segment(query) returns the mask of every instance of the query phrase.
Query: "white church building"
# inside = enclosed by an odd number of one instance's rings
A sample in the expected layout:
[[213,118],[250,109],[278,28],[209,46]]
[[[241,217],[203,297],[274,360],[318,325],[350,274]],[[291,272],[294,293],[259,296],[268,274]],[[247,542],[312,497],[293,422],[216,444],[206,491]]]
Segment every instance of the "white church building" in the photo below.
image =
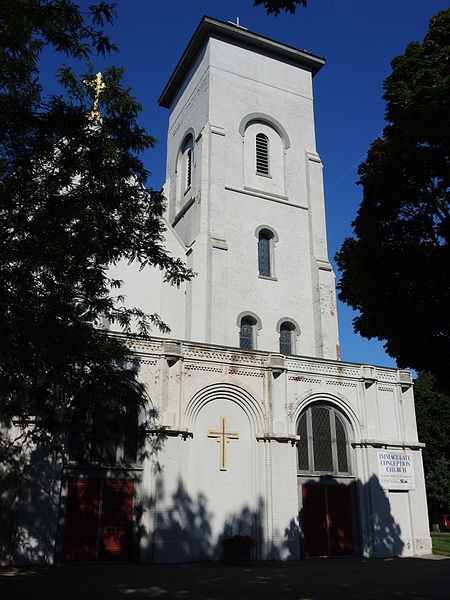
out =
[[[47,563],[84,560],[132,560],[142,562],[176,562],[221,558],[223,535],[246,534],[254,537],[253,560],[294,560],[317,556],[414,556],[431,553],[420,441],[417,436],[412,379],[409,371],[340,361],[334,273],[328,259],[321,160],[316,150],[313,102],[313,78],[324,65],[324,59],[230,24],[204,16],[158,100],[168,110],[166,248],[195,271],[196,276],[178,289],[163,283],[163,274],[120,264],[113,273],[125,281],[126,301],[150,313],[158,312],[171,329],[170,336],[128,341],[136,357],[136,368],[147,395],[147,413],[135,418],[148,423],[145,438],[137,443],[127,422],[106,452],[91,445],[80,454],[74,441],[46,470],[30,462],[15,513],[16,533],[8,551],[12,561]],[[39,516],[24,508],[39,490]]]

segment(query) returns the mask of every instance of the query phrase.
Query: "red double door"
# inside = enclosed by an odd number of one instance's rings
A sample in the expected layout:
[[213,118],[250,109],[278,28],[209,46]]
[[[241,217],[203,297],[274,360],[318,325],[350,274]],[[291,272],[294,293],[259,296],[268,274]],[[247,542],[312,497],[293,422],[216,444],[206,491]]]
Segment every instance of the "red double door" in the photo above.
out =
[[302,497],[303,503],[302,512],[304,547],[305,557],[334,556],[353,556],[353,544],[351,510],[351,491],[349,486],[343,485],[323,485],[310,484],[302,486]]
[[134,480],[75,478],[70,478],[68,484],[68,494],[67,499],[63,549],[63,559],[67,561],[121,560],[131,560],[132,546],[132,517]]

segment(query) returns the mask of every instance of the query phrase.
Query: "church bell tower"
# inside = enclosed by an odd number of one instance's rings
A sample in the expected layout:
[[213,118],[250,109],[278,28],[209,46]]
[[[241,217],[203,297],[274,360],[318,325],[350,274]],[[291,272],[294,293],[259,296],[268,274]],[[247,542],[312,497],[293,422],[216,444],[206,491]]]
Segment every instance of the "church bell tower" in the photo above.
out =
[[339,354],[334,275],[328,260],[321,161],[315,143],[312,80],[324,64],[324,59],[248,31],[238,26],[204,16],[159,99],[159,104],[170,110],[167,149],[167,170],[165,194],[168,199],[167,220],[186,249],[186,262],[198,275],[187,285],[185,308],[185,340],[251,349],[336,359]]

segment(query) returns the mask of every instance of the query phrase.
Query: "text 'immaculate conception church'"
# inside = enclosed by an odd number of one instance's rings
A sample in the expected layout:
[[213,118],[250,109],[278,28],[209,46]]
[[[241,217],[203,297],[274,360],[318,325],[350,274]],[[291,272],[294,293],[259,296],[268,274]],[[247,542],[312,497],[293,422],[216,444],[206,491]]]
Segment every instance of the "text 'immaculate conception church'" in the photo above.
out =
[[[159,98],[159,105],[169,110],[166,184],[166,249],[190,266],[197,276],[177,289],[163,282],[163,274],[123,264],[113,268],[114,276],[124,280],[128,303],[150,313],[157,312],[172,330],[168,338],[130,339],[139,379],[148,395],[145,414],[128,415],[106,453],[93,445],[77,455],[69,441],[66,454],[53,462],[52,472],[31,477],[21,494],[30,496],[45,476],[53,482],[42,508],[45,525],[36,533],[31,514],[18,508],[15,561],[49,563],[61,561],[132,560],[140,562],[176,562],[221,558],[223,537],[246,533],[253,538],[252,559],[294,560],[315,556],[412,556],[431,553],[421,449],[417,435],[411,374],[407,371],[340,362],[334,274],[328,259],[321,160],[316,150],[312,82],[325,60],[233,25],[204,16]],[[149,422],[144,438],[135,435],[139,424]]]

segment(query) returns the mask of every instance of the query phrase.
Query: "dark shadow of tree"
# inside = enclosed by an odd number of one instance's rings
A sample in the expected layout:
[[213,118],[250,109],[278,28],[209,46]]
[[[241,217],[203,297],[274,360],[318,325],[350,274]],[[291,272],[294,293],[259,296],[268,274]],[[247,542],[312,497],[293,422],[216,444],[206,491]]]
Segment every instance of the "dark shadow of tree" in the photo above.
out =
[[[157,511],[155,532],[153,538],[152,559],[156,562],[166,562],[170,563],[183,562],[191,560],[203,560],[211,555],[212,550],[211,529],[210,523],[211,515],[207,507],[207,497],[201,493],[194,499],[190,497],[181,481],[179,481],[176,489],[172,496],[169,508],[164,511]],[[157,484],[156,495],[156,505],[161,505],[165,501],[164,484],[160,479]]]
[[[251,535],[257,542],[253,555],[255,559],[261,554],[260,550],[264,545],[262,522],[264,510],[264,504],[260,498],[256,511],[245,506],[233,513],[226,515],[220,528],[222,533],[217,537],[213,535],[212,523],[214,507],[208,507],[208,501],[205,493],[198,493],[195,497],[191,497],[181,479],[179,479],[175,490],[170,499],[170,503],[167,509],[158,511],[152,545],[152,561],[159,563],[174,563],[220,559],[222,555],[222,540],[225,535]],[[157,486],[156,505],[166,504],[164,486],[161,480]]]
[[[391,513],[390,502],[376,475],[372,475],[365,485],[359,479],[350,484],[345,484],[330,476],[323,477],[320,481],[312,480],[303,482],[303,485],[310,486],[324,485],[349,490],[352,546],[351,552],[346,552],[343,538],[345,533],[339,530],[339,526],[335,529],[336,538],[334,555],[370,556],[379,558],[386,557],[401,556],[405,546],[401,536],[401,528],[395,521]],[[290,555],[295,547],[296,528],[298,532],[298,538],[300,545],[300,555],[305,556],[305,516],[303,506],[299,512],[298,526],[293,520],[285,531],[285,540],[284,545]],[[362,523],[362,515],[358,512],[362,500],[368,504],[366,512],[370,521],[366,524]],[[330,514],[327,509],[326,520]],[[319,524],[326,528],[326,523]],[[364,526],[366,533],[362,535]]]
[[[104,479],[111,470],[118,479],[131,478],[139,485],[142,472],[138,469],[147,460],[151,461],[152,475],[163,472],[159,458],[167,437],[165,429],[154,425],[159,421],[158,411],[146,405],[145,418],[138,424],[128,447],[128,454],[134,453],[136,457],[131,465],[127,460],[127,442],[122,435],[117,437],[117,443],[121,443],[124,449],[121,463],[101,459],[110,455],[110,436],[104,436],[104,452],[101,447],[103,441],[97,437],[97,455],[95,460],[91,460],[91,455],[77,445],[78,454],[75,459],[70,453],[70,421],[65,435],[61,434],[59,440],[53,439],[47,443],[37,445],[33,437],[21,436],[19,429],[15,440],[11,438],[11,432],[1,432],[0,451],[0,564],[50,564],[61,559],[66,505],[65,491],[70,477],[85,476],[96,479]],[[142,503],[138,502],[134,508],[134,517],[137,524],[142,516]],[[133,531],[133,549],[138,545],[138,537],[142,532],[135,527]],[[132,558],[138,559],[137,552],[133,551]]]
[[0,551],[1,561],[5,564],[13,563],[20,564],[32,562],[39,563],[52,562],[56,535],[56,523],[59,506],[59,479],[61,474],[62,456],[50,451],[45,446],[32,450],[28,448],[26,453],[18,452],[15,457],[9,461],[1,479],[2,488],[1,495],[1,516],[0,521],[2,545]]
[[[252,553],[253,559],[294,560],[304,555],[303,509],[299,513],[298,518],[291,520],[282,532],[272,531],[266,540],[263,527],[266,509],[263,499],[259,497],[256,507],[242,506],[235,513],[224,515],[220,528],[221,534],[217,535],[216,507],[209,505],[206,489],[192,497],[180,478],[168,502],[164,481],[164,470],[159,458],[168,435],[165,429],[154,426],[158,419],[157,411],[149,411],[145,422],[139,428],[138,464],[143,464],[146,460],[151,466],[148,476],[157,478],[155,497],[143,495],[134,508],[134,537],[132,558],[137,561],[147,561],[175,563],[221,558],[223,533],[250,534],[258,542]],[[5,564],[31,562],[39,564],[60,560],[64,522],[65,500],[60,498],[63,486],[68,484],[66,472],[76,473],[87,469],[91,477],[103,478],[111,464],[70,464],[67,456],[57,452],[51,447],[42,446],[31,450],[26,461],[22,453],[8,456],[12,468],[1,476],[0,560]],[[399,557],[405,549],[401,529],[392,516],[388,497],[374,474],[366,484],[357,480],[353,483],[355,500],[352,504],[353,545],[353,556]],[[366,514],[370,515],[370,522],[365,524],[364,537],[360,528],[361,516],[357,511],[362,499],[367,506]],[[126,465],[116,466],[118,478],[135,477]],[[339,487],[344,484],[327,476],[322,483]],[[154,521],[143,518],[144,514],[154,514]],[[317,481],[309,480],[305,485],[316,485]],[[137,486],[141,479],[135,478]]]
[[[159,563],[172,563],[222,558],[221,542],[224,534],[214,537],[212,524],[215,508],[208,504],[206,492],[197,494],[193,499],[180,479],[169,503],[165,502],[163,482],[159,482],[156,502],[158,506],[169,505],[164,511],[158,510],[153,541],[152,560]],[[352,487],[351,517],[353,534],[351,556],[369,555],[379,557],[401,556],[405,545],[401,538],[401,529],[392,516],[388,497],[380,485],[377,477],[374,474],[366,484],[356,481]],[[250,534],[258,542],[252,553],[252,559],[287,560],[296,560],[304,555],[303,508],[299,513],[298,519],[292,519],[281,536],[274,532],[272,540],[265,540],[262,526],[265,510],[264,500],[260,497],[256,511],[246,506],[224,517],[221,529],[226,534]],[[365,500],[370,502],[371,521],[365,529],[370,533],[364,549],[362,544],[361,517],[358,512],[360,494],[365,494]],[[345,485],[330,477],[319,483],[341,488]],[[317,480],[309,480],[305,485],[318,485]],[[338,531],[338,538],[342,534]]]
[[374,555],[377,557],[382,557],[401,556],[404,549],[405,545],[401,538],[401,530],[400,525],[396,523],[391,514],[390,503],[385,491],[381,486],[376,475],[372,475],[368,483],[364,485],[357,481],[358,493],[360,495],[366,493],[371,503],[371,521],[368,526],[373,532],[373,542]]

